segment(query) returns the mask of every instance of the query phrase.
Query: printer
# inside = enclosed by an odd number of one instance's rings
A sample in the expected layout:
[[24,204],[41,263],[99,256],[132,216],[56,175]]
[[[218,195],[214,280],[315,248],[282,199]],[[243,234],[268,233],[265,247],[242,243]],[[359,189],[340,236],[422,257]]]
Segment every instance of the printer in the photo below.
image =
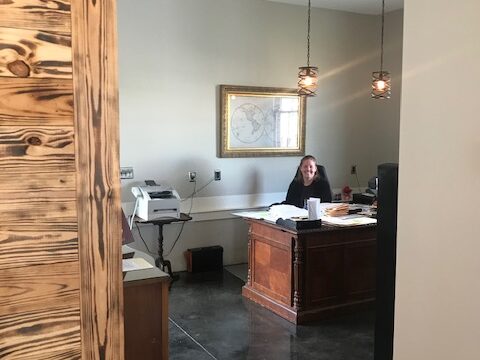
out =
[[136,198],[134,214],[145,221],[149,221],[167,217],[174,218],[180,218],[180,198],[176,190],[168,186],[160,185],[148,185],[144,186],[132,187],[132,192]]

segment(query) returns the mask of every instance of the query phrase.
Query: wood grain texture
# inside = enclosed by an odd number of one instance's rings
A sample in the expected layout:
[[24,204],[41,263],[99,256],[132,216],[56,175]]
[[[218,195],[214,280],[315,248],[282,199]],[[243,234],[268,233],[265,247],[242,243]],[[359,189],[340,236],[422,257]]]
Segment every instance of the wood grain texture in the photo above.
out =
[[66,223],[71,224],[76,223],[76,197],[74,171],[75,169],[73,128],[59,128],[51,127],[44,129],[0,126],[0,166],[2,170],[0,177],[2,185],[0,189],[0,210],[2,214],[0,224],[11,223],[17,223],[28,224],[34,222]]
[[[0,194],[0,359],[123,359],[123,327],[121,293],[120,214],[118,146],[118,102],[116,72],[116,10],[114,0],[76,0],[71,15],[68,0],[0,0],[0,169],[2,185]],[[76,76],[75,94],[76,108],[74,123],[71,36],[68,29],[70,16],[74,19]]]
[[49,32],[62,33],[69,34],[71,30],[70,11],[70,1],[62,0],[2,0],[0,3],[0,12],[1,26],[13,28],[18,28],[36,30],[41,30]]
[[47,307],[70,306],[79,307],[79,263],[76,261],[59,264],[42,265],[31,267],[27,270],[23,268],[6,269],[0,272],[0,293],[3,295],[0,298],[0,317],[9,314],[43,309]]
[[0,126],[0,167],[3,169],[17,169],[23,167],[27,167],[31,169],[37,167],[52,166],[66,170],[75,171],[74,165],[75,155],[73,128],[30,128],[10,126],[11,127]]
[[[2,225],[0,232],[0,270],[27,267],[45,264],[54,264],[64,262],[71,262],[78,261],[78,240],[77,238],[76,225],[69,229],[64,226],[60,227],[50,225],[48,231],[42,230],[38,230],[38,226],[21,226],[17,228],[7,229]],[[4,276],[2,272],[0,276]]]
[[41,360],[48,359],[55,360],[80,359],[80,316],[79,307],[67,307],[63,306],[58,308],[48,307],[42,309],[20,313],[8,314],[0,317],[0,358],[3,360]]
[[253,267],[255,270],[253,282],[255,287],[260,289],[274,299],[288,306],[291,306],[292,277],[290,264],[292,256],[291,251],[275,246],[274,243],[264,243],[263,239],[257,238],[254,244],[254,262]]
[[51,79],[11,78],[0,77],[0,126],[73,126],[73,87],[72,80]]
[[76,174],[71,171],[63,171],[60,169],[52,167],[39,169],[39,171],[34,171],[27,166],[24,168],[18,167],[15,169],[4,169],[0,174],[0,199],[5,198],[31,198],[37,196],[41,196],[48,192],[50,197],[72,198],[76,198],[75,181]]
[[71,42],[70,36],[41,31],[0,27],[0,76],[9,77],[55,78],[62,79],[67,79],[72,78],[72,65]]
[[121,229],[119,164],[118,93],[116,51],[117,47],[116,30],[116,7],[115,0],[97,0],[81,1],[72,1],[72,20],[73,60],[77,175],[78,215],[81,276],[81,311],[82,359],[123,360],[123,311],[121,265]]
[[22,224],[26,225],[41,222],[47,222],[51,224],[75,224],[77,221],[77,214],[76,201],[73,199],[52,199],[47,193],[42,197],[38,197],[31,199],[0,199],[0,210],[2,217],[0,224],[7,223],[11,223],[19,225]]

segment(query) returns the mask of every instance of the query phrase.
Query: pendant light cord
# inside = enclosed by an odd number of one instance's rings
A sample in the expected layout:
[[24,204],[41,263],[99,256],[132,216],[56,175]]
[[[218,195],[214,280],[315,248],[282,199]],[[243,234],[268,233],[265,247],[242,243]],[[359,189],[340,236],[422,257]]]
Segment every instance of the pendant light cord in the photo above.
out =
[[381,34],[381,61],[380,72],[383,73],[383,61],[384,43],[384,16],[385,0],[382,0],[382,15]]
[[311,7],[311,0],[309,0],[308,3],[308,10],[307,35],[307,67],[311,66],[310,65],[309,63],[310,55],[310,25]]

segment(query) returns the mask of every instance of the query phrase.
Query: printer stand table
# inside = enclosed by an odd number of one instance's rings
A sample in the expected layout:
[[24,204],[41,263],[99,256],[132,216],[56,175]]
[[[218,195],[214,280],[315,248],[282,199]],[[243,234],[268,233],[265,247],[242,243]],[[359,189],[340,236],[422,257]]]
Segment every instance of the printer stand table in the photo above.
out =
[[193,218],[188,215],[184,213],[180,213],[180,217],[178,218],[166,217],[153,220],[146,221],[142,221],[138,218],[134,219],[139,223],[145,224],[147,223],[152,224],[158,226],[158,257],[155,261],[155,265],[163,271],[165,271],[165,266],[168,270],[167,271],[173,280],[173,274],[170,261],[164,259],[163,254],[163,243],[164,239],[163,234],[163,226],[169,224],[177,222],[185,222],[190,220]]

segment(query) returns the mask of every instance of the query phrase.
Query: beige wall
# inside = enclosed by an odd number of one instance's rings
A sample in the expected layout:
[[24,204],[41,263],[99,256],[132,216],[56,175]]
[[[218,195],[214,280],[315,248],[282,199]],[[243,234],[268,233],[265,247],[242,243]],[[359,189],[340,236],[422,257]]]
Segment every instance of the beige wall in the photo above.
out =
[[[375,167],[369,173],[375,172],[377,165],[383,162],[398,162],[399,140],[400,104],[402,85],[402,67],[403,21],[403,10],[398,10],[385,15],[384,56],[384,70],[389,71],[392,77],[392,97],[388,100],[372,101],[372,118],[366,121],[371,121],[372,134],[370,136],[375,139],[374,144],[363,156],[367,157],[372,156],[371,166]],[[377,19],[379,29],[381,28],[380,17]],[[379,69],[380,59],[378,55],[377,66]],[[377,39],[380,43],[380,32]],[[380,151],[381,155],[376,154]]]
[[[186,175],[189,170],[197,170],[199,183],[210,179],[216,167],[222,170],[223,179],[204,190],[200,196],[215,196],[286,191],[300,157],[222,159],[216,157],[217,139],[218,101],[216,94],[218,84],[284,87],[295,87],[298,68],[306,63],[306,7],[259,0],[144,0],[141,7],[135,1],[119,0],[120,118],[121,122],[121,166],[134,166],[137,182],[147,178],[167,181],[175,185],[182,195],[189,194],[191,186]],[[398,108],[384,113],[393,120],[383,118],[381,128],[377,131],[373,118],[378,103],[369,98],[371,72],[379,69],[380,17],[313,8],[312,12],[311,63],[319,66],[321,79],[317,97],[308,99],[307,116],[306,152],[314,154],[326,167],[333,186],[356,185],[355,178],[350,176],[350,165],[357,163],[362,187],[375,170],[378,163],[397,160],[398,143],[384,142],[381,135],[384,130],[398,134]],[[384,65],[398,77],[400,58],[389,58],[387,53]],[[392,43],[387,43],[399,31],[386,21],[386,51],[391,51]],[[127,190],[131,182],[124,181],[124,200],[133,199]],[[397,82],[392,97],[400,98]]]
[[[185,176],[189,170],[197,170],[199,187],[212,178],[214,169],[222,169],[222,180],[211,184],[200,193],[193,206],[193,212],[230,209],[247,205],[267,205],[283,199],[300,157],[222,159],[216,157],[219,102],[216,95],[218,84],[284,87],[295,87],[298,67],[306,63],[306,7],[282,4],[261,0],[142,0],[142,6],[131,0],[119,0],[119,34],[121,165],[134,167],[135,181],[122,181],[123,202],[131,202],[130,186],[148,179],[167,182],[175,186],[183,198],[194,189]],[[340,188],[347,184],[356,188],[356,178],[350,174],[350,165],[356,164],[361,186],[365,187],[368,179],[375,174],[378,163],[398,161],[398,141],[401,63],[402,11],[397,11],[387,15],[385,37],[385,68],[392,72],[394,83],[392,100],[383,102],[370,99],[371,72],[379,70],[380,17],[312,8],[311,63],[319,66],[321,79],[317,97],[307,100],[306,152],[315,155],[326,168],[333,188]],[[176,270],[184,268],[183,250],[190,247],[220,245],[224,246],[226,263],[246,261],[246,231],[240,220],[233,220],[188,223],[175,249],[170,256]],[[179,229],[173,225],[166,227],[166,250],[170,248]],[[145,227],[146,238],[154,250],[156,241]],[[223,213],[211,215],[209,219],[229,217]],[[184,210],[188,211],[189,202],[185,202]]]
[[479,155],[480,151],[479,92],[480,27],[478,19],[480,4],[479,0],[466,0],[457,2],[430,0],[405,0],[403,83],[400,135],[400,159],[396,307],[394,360],[452,360],[471,360],[480,358],[480,257],[480,241],[478,213],[480,178]]

